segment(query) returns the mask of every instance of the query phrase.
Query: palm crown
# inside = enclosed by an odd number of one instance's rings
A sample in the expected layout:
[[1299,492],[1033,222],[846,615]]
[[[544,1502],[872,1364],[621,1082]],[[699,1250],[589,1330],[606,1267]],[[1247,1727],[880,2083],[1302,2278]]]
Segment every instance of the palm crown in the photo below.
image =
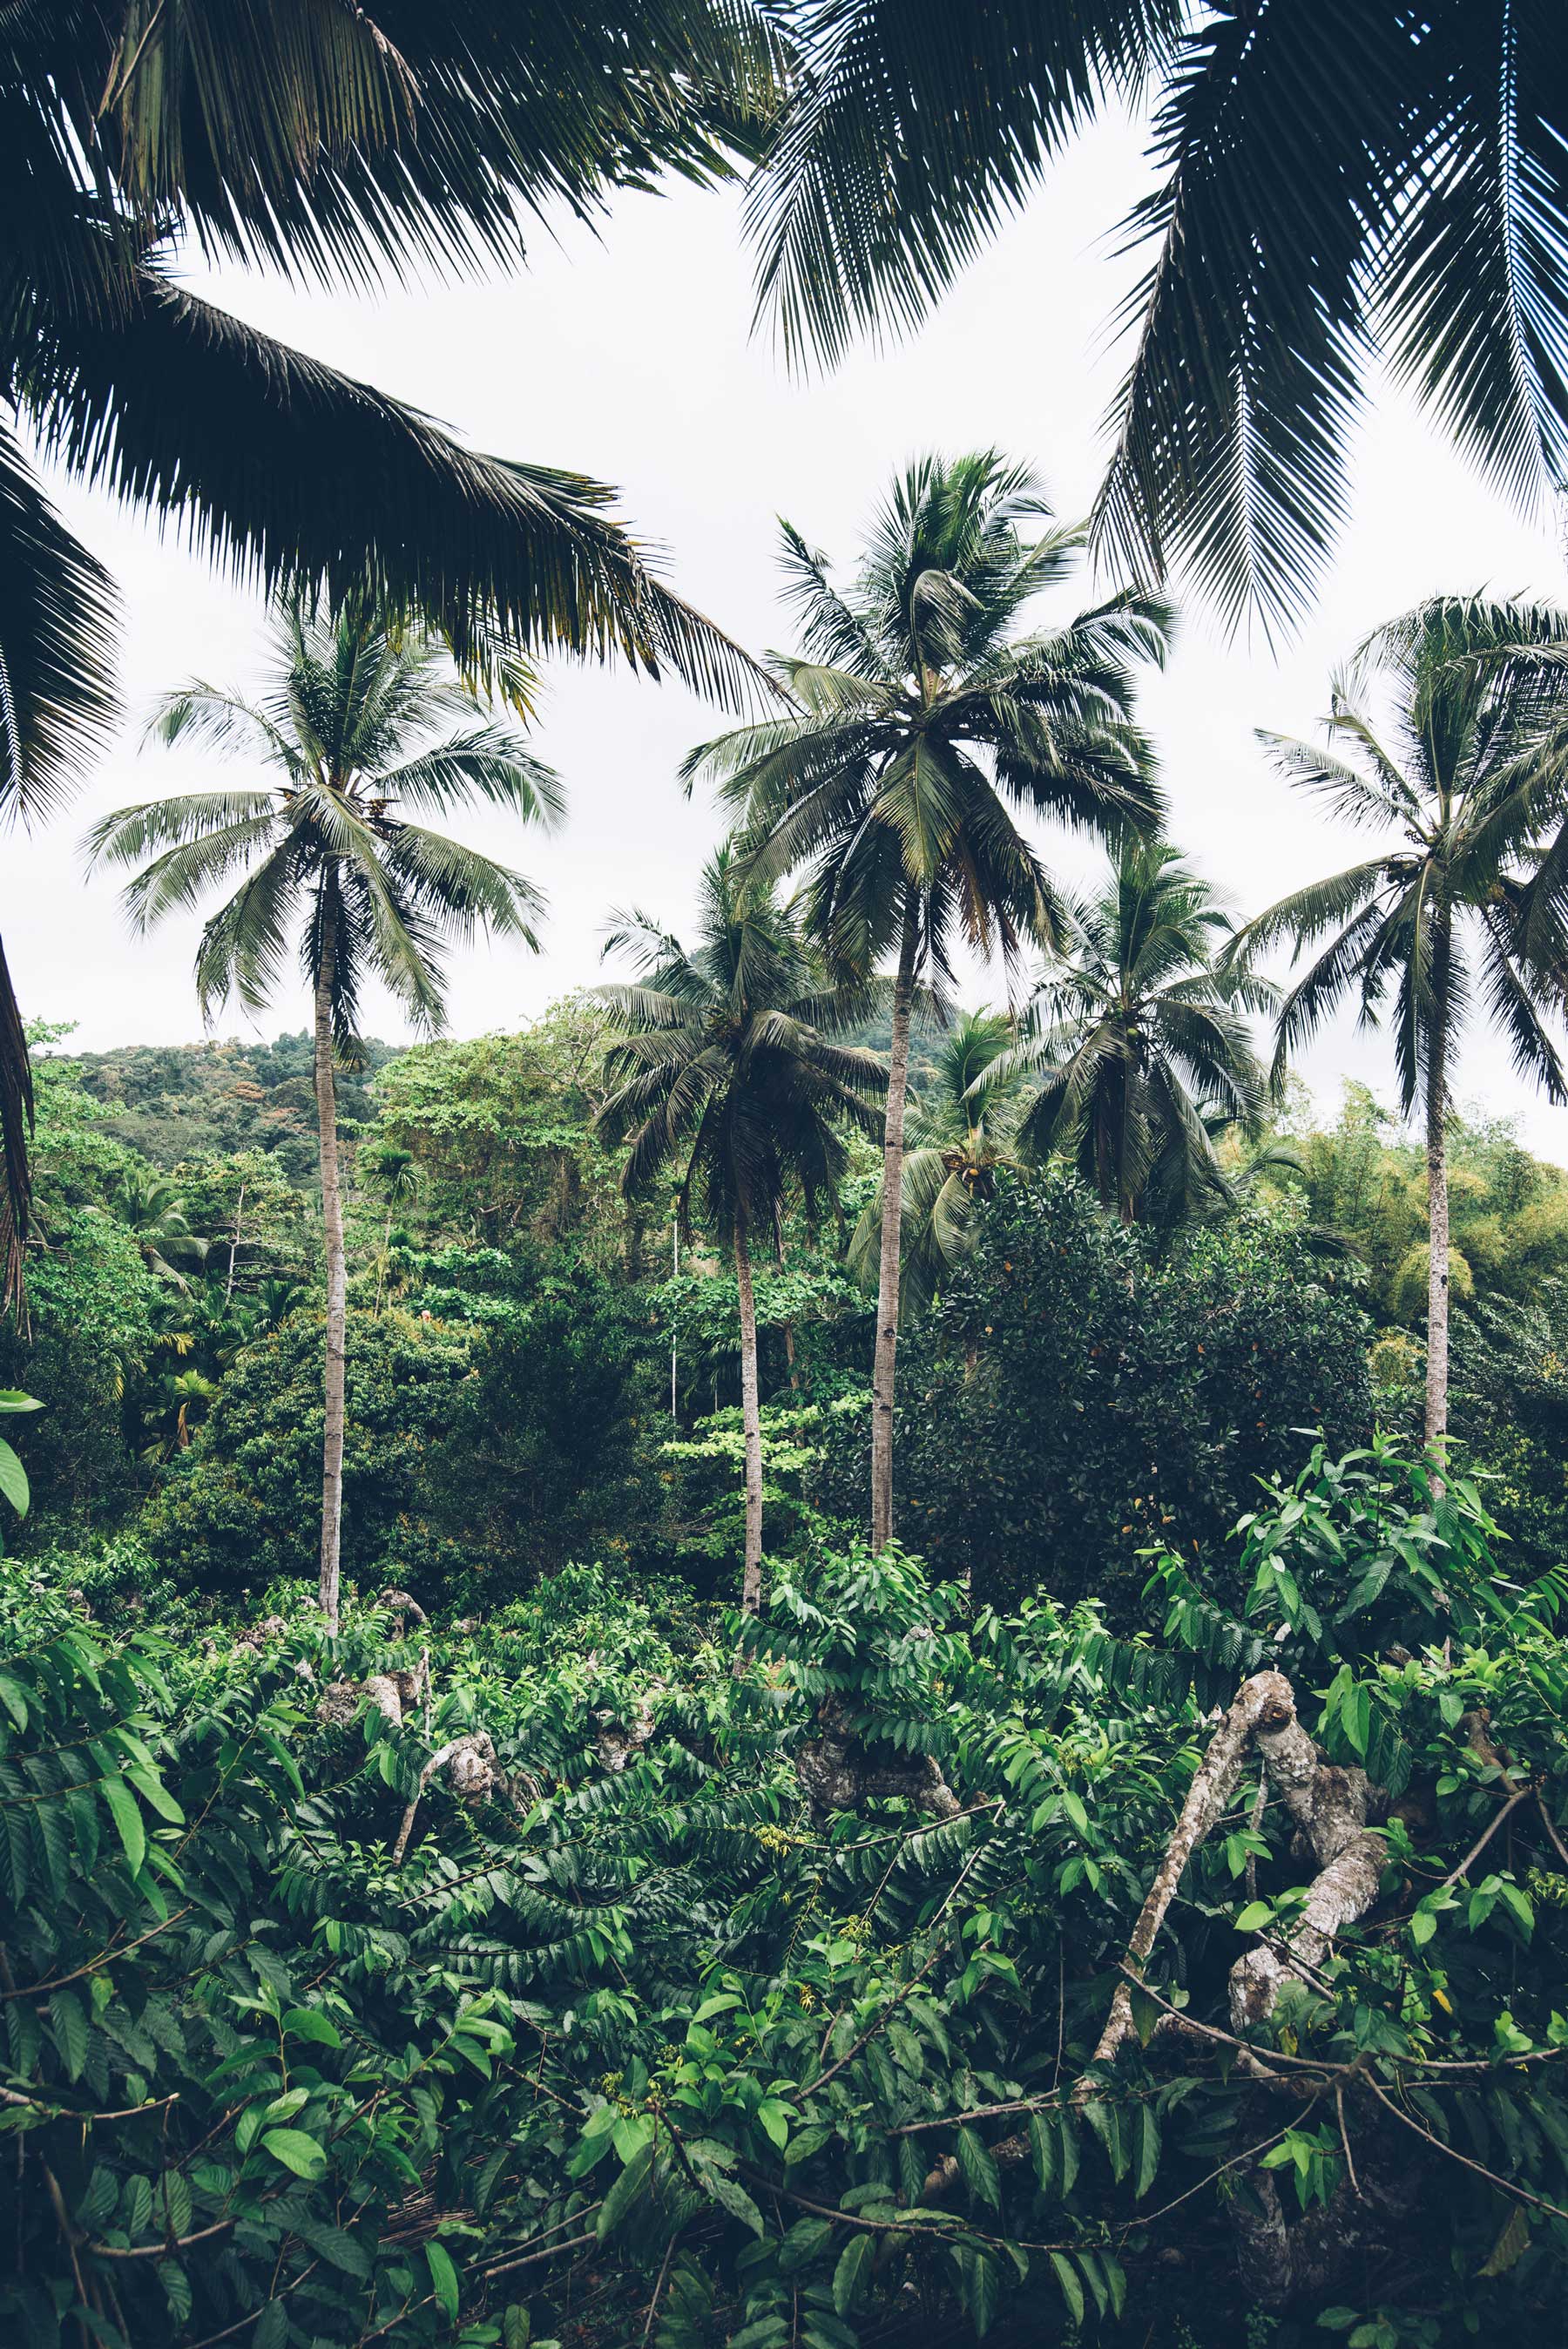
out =
[[1019,1143],[1037,1155],[1065,1153],[1127,1222],[1152,1205],[1172,1213],[1222,1196],[1226,1187],[1213,1143],[1222,1127],[1255,1119],[1266,1091],[1244,1014],[1272,1006],[1278,992],[1238,958],[1218,968],[1217,951],[1232,936],[1232,922],[1212,890],[1165,843],[1133,838],[1120,845],[1105,888],[1071,910],[1062,948],[1041,973],[1020,1045],[1000,1064],[1006,1072],[1038,1071],[1040,1081],[1019,1123]]
[[341,1046],[355,1037],[364,984],[374,976],[393,992],[414,1024],[431,1031],[443,1023],[443,949],[483,928],[534,945],[541,895],[526,877],[409,818],[482,799],[535,824],[553,822],[562,807],[559,784],[512,727],[483,718],[471,692],[436,648],[354,608],[328,620],[294,608],[277,624],[277,681],[253,702],[199,682],[166,697],[150,729],[165,743],[188,739],[260,759],[277,777],[264,787],[203,792],[142,803],[105,818],[88,837],[93,862],[142,866],[125,894],[132,922],[144,930],[241,874],[243,878],[203,928],[195,968],[201,1010],[210,1017],[232,993],[251,1011],[263,1008],[275,990],[296,920],[306,979],[326,978],[334,1030]]
[[914,921],[923,958],[944,975],[955,936],[1011,958],[1054,921],[1053,885],[1016,815],[1042,811],[1103,830],[1150,821],[1158,805],[1149,747],[1130,717],[1135,667],[1163,657],[1169,620],[1159,601],[1130,591],[1058,627],[1016,634],[1025,608],[1071,572],[1082,541],[1076,529],[1025,530],[1050,515],[1032,473],[987,451],[949,463],[925,458],[901,476],[875,521],[860,570],[847,588],[834,585],[826,560],[786,523],[781,545],[789,596],[799,616],[802,657],[774,657],[773,672],[797,706],[795,713],[742,728],[695,750],[683,770],[688,781],[713,780],[748,812],[765,872],[810,863],[807,905],[815,933],[851,968],[863,968]]
[[[1390,836],[1376,854],[1285,897],[1245,926],[1237,945],[1250,953],[1288,936],[1299,951],[1328,939],[1282,1002],[1275,1068],[1348,998],[1357,999],[1363,1024],[1375,1025],[1393,990],[1392,1033],[1402,1106],[1408,1113],[1476,997],[1508,1036],[1516,1068],[1566,1099],[1559,1055],[1535,1001],[1540,984],[1520,921],[1540,842],[1561,828],[1566,806],[1556,763],[1541,753],[1554,711],[1568,706],[1568,671],[1536,654],[1568,651],[1568,616],[1554,607],[1470,597],[1433,598],[1371,634],[1333,684],[1326,746],[1261,733],[1277,771],[1342,819]],[[1391,705],[1385,713],[1374,706],[1379,686]]]
[[[1285,898],[1248,925],[1236,944],[1249,952],[1288,936],[1299,952],[1328,939],[1283,1001],[1275,1067],[1349,996],[1358,998],[1362,1024],[1376,1024],[1393,989],[1393,1041],[1402,1103],[1407,1114],[1423,1098],[1428,1169],[1427,1440],[1439,1457],[1447,1433],[1450,1263],[1446,1133],[1450,1048],[1476,1001],[1507,1035],[1516,1069],[1566,1102],[1568,1083],[1542,1006],[1562,1004],[1563,963],[1554,891],[1537,895],[1543,864],[1555,864],[1568,807],[1554,745],[1568,702],[1568,615],[1552,606],[1439,596],[1374,631],[1334,687],[1326,748],[1265,735],[1278,768],[1346,819],[1390,836],[1377,854]],[[1377,686],[1386,687],[1387,719],[1371,705]]]
[[[929,1305],[944,1279],[973,1243],[976,1208],[993,1196],[996,1167],[1010,1163],[1016,1125],[1021,1076],[1003,1061],[1015,1039],[1014,1022],[1003,1014],[962,1012],[945,1029],[934,1049],[909,1115],[903,1175],[901,1311],[906,1316]],[[851,1237],[848,1260],[860,1278],[875,1282],[880,1259],[882,1207],[880,1192],[864,1209]]]
[[874,1055],[836,1040],[837,1034],[864,1016],[872,997],[864,988],[827,986],[795,912],[745,870],[738,852],[727,845],[707,864],[701,882],[697,944],[690,950],[640,913],[619,916],[605,950],[631,957],[638,980],[598,989],[623,1035],[606,1058],[612,1092],[600,1114],[600,1128],[612,1145],[626,1144],[625,1188],[645,1194],[662,1175],[673,1174],[683,1228],[689,1229],[693,1211],[718,1232],[771,1230],[788,1195],[797,1193],[810,1215],[832,1205],[846,1162],[843,1124],[879,1137],[885,1070]]

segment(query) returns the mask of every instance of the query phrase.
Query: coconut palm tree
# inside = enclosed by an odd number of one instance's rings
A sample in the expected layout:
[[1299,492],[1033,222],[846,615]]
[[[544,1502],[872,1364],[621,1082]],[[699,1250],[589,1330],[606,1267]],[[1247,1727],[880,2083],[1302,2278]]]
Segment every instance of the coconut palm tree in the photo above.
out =
[[1213,1146],[1221,1131],[1254,1123],[1264,1106],[1267,1081],[1253,1049],[1245,1014],[1274,1008],[1279,991],[1238,958],[1218,967],[1234,926],[1213,892],[1164,841],[1130,838],[1118,847],[1105,887],[1068,914],[1061,946],[1040,973],[1019,1044],[1000,1065],[1006,1075],[1034,1071],[1038,1083],[1018,1125],[1019,1146],[1036,1157],[1065,1154],[1095,1186],[1104,1206],[1130,1224],[1146,1215],[1195,1213],[1225,1195],[1228,1185]]
[[880,1548],[892,1537],[893,1418],[910,1023],[920,982],[946,979],[956,941],[1015,966],[1026,943],[1051,936],[1057,892],[1019,817],[1045,814],[1108,833],[1153,821],[1158,810],[1151,751],[1132,719],[1134,672],[1166,649],[1169,615],[1157,600],[1129,591],[1067,623],[1026,632],[1021,617],[1042,592],[1068,577],[1082,543],[1078,530],[1044,527],[1049,512],[1034,474],[987,451],[951,460],[923,458],[900,475],[874,521],[857,573],[841,590],[822,556],[785,523],[782,548],[788,595],[799,615],[802,655],[771,661],[796,713],[735,730],[691,754],[686,778],[713,780],[747,813],[760,872],[809,866],[804,899],[812,932],[836,970],[868,970],[884,952],[895,956],[872,1407],[872,1537]]
[[356,1169],[386,1205],[387,1211],[382,1247],[377,1261],[376,1311],[378,1318],[390,1263],[394,1218],[398,1206],[409,1203],[418,1195],[421,1182],[420,1170],[412,1152],[393,1143],[383,1141],[370,1154],[361,1153]]
[[[1021,1077],[1002,1061],[1016,1040],[1014,1020],[1001,1014],[964,1012],[943,1033],[908,1115],[903,1170],[901,1315],[905,1318],[927,1306],[974,1241],[976,1211],[994,1196],[996,1168],[1012,1163]],[[852,1271],[874,1288],[879,1278],[882,1201],[880,1185],[852,1234],[847,1257]]]
[[1343,819],[1388,835],[1373,856],[1286,896],[1240,931],[1231,951],[1249,956],[1284,937],[1300,952],[1328,940],[1283,999],[1274,1070],[1347,999],[1356,999],[1363,1025],[1378,1024],[1392,989],[1392,1039],[1403,1111],[1424,1115],[1429,1194],[1427,1443],[1439,1453],[1447,1432],[1449,1250],[1446,1133],[1452,1049],[1478,996],[1485,1017],[1505,1035],[1515,1067],[1563,1102],[1568,1085],[1543,1009],[1563,1004],[1563,961],[1533,951],[1523,918],[1542,843],[1563,827],[1565,796],[1559,762],[1546,753],[1554,711],[1568,711],[1568,667],[1535,656],[1568,650],[1568,613],[1550,605],[1501,602],[1480,597],[1434,597],[1371,633],[1333,683],[1326,748],[1264,732],[1259,736],[1277,770]]
[[1198,11],[1180,0],[803,0],[789,16],[799,70],[748,213],[759,260],[759,304],[792,355],[838,359],[857,332],[911,328],[1054,165],[1064,143],[1106,105],[1146,104],[1156,184],[1124,223],[1149,264],[1125,306],[1133,356],[1117,404],[1114,452],[1097,518],[1099,537],[1147,578],[1180,557],[1227,610],[1287,620],[1311,594],[1346,510],[1348,444],[1379,357],[1450,438],[1517,502],[1542,502],[1568,471],[1568,107],[1557,9],[1468,0],[1224,0]]
[[149,1271],[175,1288],[185,1288],[188,1280],[179,1263],[200,1265],[205,1261],[210,1243],[191,1231],[176,1184],[151,1170],[128,1166],[116,1180],[111,1195],[112,1210],[132,1233]]
[[[357,592],[442,630],[466,662],[563,649],[675,671],[728,698],[747,666],[714,628],[656,581],[636,542],[607,516],[612,492],[581,474],[473,452],[410,408],[285,346],[194,295],[181,279],[181,252],[359,287],[409,267],[521,262],[529,217],[599,210],[615,188],[668,168],[709,183],[728,176],[778,100],[778,44],[745,0],[624,0],[542,7],[480,0],[429,10],[403,0],[272,0],[267,7],[166,5],[166,0],[61,0],[0,7],[0,819],[46,815],[89,762],[113,709],[113,594],[104,571],[53,512],[11,426],[14,416],[66,471],[173,524],[228,570],[274,593],[324,585],[335,605]],[[26,1235],[30,1088],[20,1015],[0,964],[0,1283],[14,1288]]]
[[629,1197],[647,1195],[675,1177],[677,1230],[689,1240],[693,1209],[733,1253],[738,1293],[746,1491],[743,1608],[755,1614],[761,1599],[762,1477],[756,1314],[751,1266],[752,1238],[776,1236],[786,1201],[797,1198],[809,1222],[833,1206],[847,1158],[841,1125],[880,1137],[886,1073],[878,1057],[833,1040],[869,1009],[865,986],[826,984],[795,908],[780,905],[771,885],[747,873],[742,858],[727,844],[707,864],[701,880],[696,943],[690,951],[642,914],[618,916],[605,951],[628,955],[636,981],[597,989],[622,1036],[605,1061],[612,1090],[596,1121],[608,1143],[628,1148],[622,1185]]
[[250,1011],[263,1009],[282,981],[291,934],[298,933],[301,966],[314,999],[315,1065],[327,1280],[325,1413],[319,1596],[329,1630],[337,1629],[344,1411],[346,1269],[335,1082],[335,1058],[354,1047],[364,986],[377,979],[397,998],[415,1027],[434,1033],[444,1022],[444,947],[486,930],[534,947],[540,893],[521,874],[408,818],[486,800],[529,823],[551,823],[562,805],[558,782],[511,727],[483,719],[470,690],[433,647],[356,605],[329,620],[292,606],[277,623],[273,681],[255,702],[198,681],[166,697],[150,730],[166,744],[190,739],[261,760],[277,780],[259,788],[209,791],[129,807],[104,819],[88,836],[91,862],[141,867],[124,893],[132,925],[143,931],[243,875],[203,928],[194,969],[202,1016],[210,1019],[232,994]]

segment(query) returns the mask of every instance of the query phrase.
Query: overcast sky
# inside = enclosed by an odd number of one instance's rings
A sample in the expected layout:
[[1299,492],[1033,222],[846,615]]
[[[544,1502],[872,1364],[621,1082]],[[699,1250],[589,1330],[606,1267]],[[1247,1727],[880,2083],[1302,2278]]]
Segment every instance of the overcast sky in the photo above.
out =
[[[554,243],[537,234],[528,274],[454,286],[410,285],[369,299],[308,294],[235,271],[191,282],[257,324],[419,406],[495,453],[578,469],[620,485],[625,518],[665,549],[679,589],[754,649],[787,640],[776,594],[775,516],[786,513],[815,543],[847,557],[892,469],[917,452],[994,446],[1038,466],[1064,518],[1087,510],[1103,454],[1102,420],[1120,368],[1105,327],[1133,266],[1112,253],[1114,225],[1145,183],[1138,134],[1110,122],[1067,156],[1051,183],[965,276],[917,340],[856,359],[827,380],[790,381],[750,327],[750,292],[736,197],[691,191],[624,200],[599,236],[568,225]],[[1190,603],[1170,671],[1149,684],[1142,706],[1163,758],[1172,836],[1244,912],[1365,851],[1365,835],[1340,836],[1264,769],[1252,730],[1310,730],[1326,705],[1328,670],[1368,628],[1438,589],[1568,595],[1562,550],[1551,532],[1511,512],[1391,395],[1369,417],[1359,450],[1352,524],[1314,615],[1284,655],[1222,636]],[[129,802],[211,779],[201,754],[137,750],[139,721],[155,693],[195,672],[223,684],[253,685],[265,627],[260,606],[143,524],[56,480],[60,504],[122,583],[126,607],[125,681],[133,721],[67,819],[34,839],[5,838],[0,924],[25,1012],[75,1024],[79,1047],[191,1040],[201,1032],[190,978],[196,922],[142,941],[127,936],[109,878],[84,881],[75,844],[89,819]],[[457,965],[450,995],[456,1033],[511,1027],[598,972],[599,935],[608,909],[632,901],[678,926],[687,917],[695,872],[721,827],[712,805],[686,803],[674,779],[680,757],[720,721],[682,688],[562,666],[553,671],[536,742],[570,787],[571,822],[554,837],[520,835],[499,819],[475,815],[453,829],[536,875],[551,899],[542,956],[483,947]],[[1475,1035],[1460,1060],[1460,1093],[1521,1121],[1533,1148],[1568,1164],[1568,1119],[1518,1083],[1496,1041]],[[1326,1110],[1348,1073],[1390,1092],[1387,1041],[1344,1024],[1314,1049],[1303,1070]],[[306,1021],[303,989],[255,1028],[231,1012],[219,1032],[269,1035]],[[1047,834],[1047,848],[1069,879],[1089,878],[1094,859],[1080,844]],[[389,1038],[403,1030],[383,1002],[372,1024]],[[977,974],[976,996],[1002,988]]]

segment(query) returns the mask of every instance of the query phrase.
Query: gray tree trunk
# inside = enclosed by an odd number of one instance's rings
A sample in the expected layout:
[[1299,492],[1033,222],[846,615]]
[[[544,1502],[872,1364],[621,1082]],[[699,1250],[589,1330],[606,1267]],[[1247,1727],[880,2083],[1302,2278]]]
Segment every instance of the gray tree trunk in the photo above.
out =
[[1446,1131],[1447,1098],[1446,1070],[1451,953],[1450,916],[1445,905],[1433,915],[1432,974],[1433,1013],[1426,1089],[1426,1150],[1429,1186],[1429,1283],[1425,1443],[1440,1463],[1449,1425],[1449,1218]]
[[894,993],[886,1112],[878,1297],[872,1386],[872,1535],[873,1549],[882,1549],[892,1536],[892,1470],[896,1361],[900,1297],[904,1134],[911,1024],[919,932],[917,910],[912,896],[906,904]]
[[762,1513],[763,1504],[756,1312],[748,1235],[743,1218],[737,1217],[734,1240],[739,1309],[741,1349],[741,1382],[745,1454],[745,1550],[742,1599],[743,1611],[754,1615],[759,1613],[761,1599]]
[[318,1597],[329,1634],[335,1636],[339,1627],[340,1546],[345,1412],[346,1319],[346,1262],[335,1113],[335,1056],[331,1008],[335,967],[335,914],[330,905],[323,909],[322,954],[315,996],[315,1082],[318,1118],[327,1287],[322,1517]]

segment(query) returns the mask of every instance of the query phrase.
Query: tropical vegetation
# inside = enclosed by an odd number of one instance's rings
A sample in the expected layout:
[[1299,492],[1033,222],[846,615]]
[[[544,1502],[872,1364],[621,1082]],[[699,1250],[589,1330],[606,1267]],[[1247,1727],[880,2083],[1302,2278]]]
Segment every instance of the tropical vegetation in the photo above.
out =
[[[1561,487],[1568,449],[1563,41],[1544,5],[1144,0],[643,0],[603,7],[0,0],[0,819],[57,816],[119,722],[114,582],[46,494],[51,469],[172,525],[266,601],[273,659],[255,695],[158,677],[150,739],[243,761],[237,781],[119,809],[88,835],[143,937],[201,912],[195,992],[205,1024],[311,999],[304,1033],[86,1051],[0,983],[0,2337],[30,2349],[883,2349],[984,2338],[1004,2349],[1556,2346],[1568,2274],[1568,1175],[1458,1087],[1467,1033],[1568,1101],[1568,644],[1555,603],[1439,588],[1367,636],[1332,681],[1323,743],[1264,735],[1255,774],[1377,835],[1359,862],[1256,912],[1171,837],[1150,678],[1173,641],[1169,580],[1274,632],[1302,610],[1346,513],[1351,426],[1379,365],[1519,503]],[[587,478],[488,456],[191,293],[190,258],[337,287],[526,261],[526,240],[637,188],[748,174],[760,312],[798,362],[919,319],[1079,128],[1110,107],[1145,111],[1154,182],[1128,223],[1148,257],[1106,478],[1087,525],[1059,525],[1030,466],[989,450],[920,456],[895,473],[846,570],[781,526],[792,649],[758,662],[673,593]],[[454,949],[542,947],[542,889],[424,821],[478,808],[510,830],[550,825],[564,792],[539,749],[552,653],[673,672],[730,711],[682,771],[721,811],[689,916],[609,915],[616,976],[502,1033],[445,1035]],[[1389,1082],[1315,1100],[1296,1060],[1346,1010],[1387,1036]],[[1068,593],[1086,554],[1107,574],[1088,611]]]

